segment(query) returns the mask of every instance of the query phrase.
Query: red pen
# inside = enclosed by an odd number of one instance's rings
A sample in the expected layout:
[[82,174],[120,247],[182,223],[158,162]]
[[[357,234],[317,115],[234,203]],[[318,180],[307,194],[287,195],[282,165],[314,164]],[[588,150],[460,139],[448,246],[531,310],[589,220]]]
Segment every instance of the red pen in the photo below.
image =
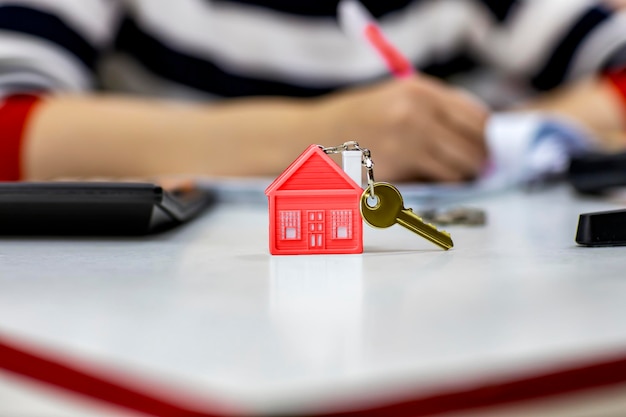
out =
[[387,38],[373,17],[359,1],[355,0],[341,0],[338,6],[338,16],[341,27],[348,34],[366,42],[371,47],[376,51],[383,60],[390,72],[397,78],[405,78],[415,75],[415,70],[411,63]]

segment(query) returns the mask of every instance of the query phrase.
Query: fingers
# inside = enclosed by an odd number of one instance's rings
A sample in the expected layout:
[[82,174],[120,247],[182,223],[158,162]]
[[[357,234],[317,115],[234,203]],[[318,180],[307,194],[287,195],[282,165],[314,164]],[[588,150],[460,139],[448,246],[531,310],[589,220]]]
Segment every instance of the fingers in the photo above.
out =
[[429,143],[428,152],[431,157],[440,161],[440,163],[446,167],[450,173],[446,178],[451,178],[456,181],[472,179],[481,171],[486,159],[484,150],[468,140],[466,136],[453,129],[449,129],[445,124],[432,124],[431,131],[434,139]]
[[[419,176],[417,179],[429,181],[444,182],[459,182],[465,179],[454,167],[454,166],[447,163],[442,159],[428,154],[426,154],[418,160],[414,161],[415,166],[419,171]],[[410,180],[416,180],[415,176],[406,179]]]
[[462,137],[440,125],[433,123],[421,123],[417,120],[416,123],[430,140],[424,141],[418,137],[406,138],[402,140],[392,140],[395,144],[392,150],[389,146],[374,147],[374,159],[379,161],[378,156],[382,157],[376,169],[385,167],[385,173],[395,180],[421,180],[451,182],[460,182],[475,178],[482,169],[485,159],[484,155]]
[[486,155],[484,135],[484,128],[487,112],[483,106],[462,94],[446,87],[426,84],[415,89],[412,99],[414,103],[405,119],[410,122],[402,129],[406,146],[403,156],[404,163],[412,168],[415,176],[435,181],[457,182],[475,178],[484,166]]
[[446,98],[446,102],[442,107],[443,111],[441,113],[442,121],[448,125],[466,139],[472,143],[486,155],[486,150],[484,136],[486,122],[489,114],[487,110],[481,104],[469,99],[461,92],[451,91]]
[[461,181],[475,178],[483,168],[487,154],[484,136],[484,128],[488,113],[485,107],[465,94],[441,85],[434,83],[425,87],[426,94],[416,95],[415,100],[422,102],[422,112],[411,117],[413,125],[411,130],[418,133],[423,137],[411,139],[413,142],[421,140],[422,154],[415,169],[419,174],[436,181]]
[[475,97],[463,90],[446,86],[437,80],[427,79],[424,87],[429,96],[428,98],[436,114],[441,122],[479,148],[482,152],[486,154],[486,150],[484,136],[486,122],[489,115],[489,111],[487,107]]

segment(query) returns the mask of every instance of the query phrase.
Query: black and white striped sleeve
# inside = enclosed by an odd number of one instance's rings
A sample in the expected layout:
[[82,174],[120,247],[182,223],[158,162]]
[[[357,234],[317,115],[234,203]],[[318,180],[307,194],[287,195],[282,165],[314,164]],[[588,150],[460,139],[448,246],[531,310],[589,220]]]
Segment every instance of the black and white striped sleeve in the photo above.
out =
[[15,93],[39,91],[83,91],[91,89],[95,84],[95,71],[100,54],[110,43],[114,35],[118,12],[118,4],[113,0],[0,0],[0,97]]
[[626,44],[626,16],[612,11],[600,1],[583,0],[476,0],[477,5],[484,13],[476,13],[482,21],[472,29],[468,29],[471,46],[476,54],[489,64],[506,73],[528,79],[536,89],[547,90],[569,81],[602,71],[606,65],[616,60],[620,60]]

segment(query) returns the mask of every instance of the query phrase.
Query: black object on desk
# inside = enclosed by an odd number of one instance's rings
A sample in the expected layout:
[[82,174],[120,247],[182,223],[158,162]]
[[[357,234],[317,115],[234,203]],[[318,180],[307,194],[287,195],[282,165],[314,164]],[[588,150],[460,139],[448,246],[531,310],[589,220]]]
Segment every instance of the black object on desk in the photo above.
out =
[[[626,187],[626,153],[590,153],[572,157],[567,175],[567,179],[576,191],[582,194],[603,195],[622,187]],[[579,244],[585,246],[617,246],[626,245],[626,209],[580,214],[575,241]]]
[[165,190],[160,186],[152,183],[110,182],[84,182],[14,182],[0,183],[0,235],[142,235],[160,231],[174,227],[188,221],[215,202],[215,196],[210,190],[198,188],[188,183],[182,187]]
[[611,211],[599,212],[580,214],[576,237],[575,239],[578,244],[586,246],[619,246],[626,245],[626,210],[615,210]]
[[572,157],[567,174],[567,179],[576,191],[585,194],[601,194],[611,190],[617,187],[622,187],[626,186],[626,152],[620,153],[589,153]]

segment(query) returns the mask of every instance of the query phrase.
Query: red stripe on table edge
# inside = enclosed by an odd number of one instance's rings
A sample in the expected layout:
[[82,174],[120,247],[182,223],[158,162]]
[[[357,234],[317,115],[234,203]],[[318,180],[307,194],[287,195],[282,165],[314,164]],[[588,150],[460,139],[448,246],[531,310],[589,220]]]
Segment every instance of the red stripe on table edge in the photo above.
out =
[[[575,368],[555,370],[541,374],[512,381],[485,383],[477,387],[453,390],[447,393],[418,397],[360,409],[353,407],[353,411],[344,411],[320,413],[305,413],[310,417],[409,417],[430,416],[451,412],[465,411],[524,402],[529,400],[544,399],[555,396],[591,389],[626,383],[626,353],[618,358],[579,366]],[[211,410],[206,405],[200,410],[193,410],[161,398],[157,395],[143,391],[78,368],[65,360],[58,359],[18,344],[10,343],[4,337],[0,339],[0,369],[79,394],[131,410],[158,417],[212,417],[241,416],[245,414],[225,411],[223,406]]]
[[407,399],[390,404],[360,411],[334,412],[323,414],[316,414],[316,417],[380,417],[384,416],[405,417],[415,417],[432,416],[446,413],[490,408],[498,406],[517,404],[525,404],[525,401],[543,399],[586,390],[612,386],[626,383],[626,353],[618,358],[590,364],[580,364],[575,368],[554,370],[530,377],[523,377],[517,380],[485,382],[481,385],[471,388],[462,389],[434,395],[412,399]]
[[129,383],[108,376],[104,377],[92,370],[88,371],[72,363],[67,359],[55,358],[50,354],[20,343],[9,342],[5,336],[0,336],[0,369],[85,396],[134,411],[157,417],[219,417],[241,415],[233,412],[225,412],[223,407],[216,407],[213,411],[203,402],[202,412],[176,404],[171,401],[160,398],[158,394],[152,393],[131,387]]

